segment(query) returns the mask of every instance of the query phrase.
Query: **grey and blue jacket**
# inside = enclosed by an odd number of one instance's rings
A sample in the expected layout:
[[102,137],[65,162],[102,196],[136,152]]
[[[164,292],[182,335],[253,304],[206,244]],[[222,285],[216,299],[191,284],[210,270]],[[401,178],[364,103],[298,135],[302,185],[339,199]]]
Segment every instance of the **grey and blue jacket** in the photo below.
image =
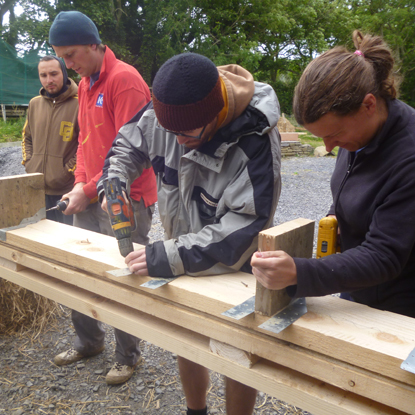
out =
[[131,183],[147,168],[152,166],[156,175],[158,192],[158,209],[165,232],[165,239],[146,246],[147,267],[151,277],[170,277],[185,274],[196,276],[220,274],[242,270],[250,272],[250,257],[257,248],[258,232],[272,226],[281,188],[280,164],[280,137],[276,126],[279,116],[279,104],[275,93],[269,85],[255,82],[250,102],[237,117],[218,130],[211,139],[196,150],[190,150],[178,143],[175,135],[167,132],[159,127],[151,101],[130,121],[121,128],[106,159],[102,176],[98,184],[98,193],[103,197],[102,181],[108,177],[118,176],[127,192]]

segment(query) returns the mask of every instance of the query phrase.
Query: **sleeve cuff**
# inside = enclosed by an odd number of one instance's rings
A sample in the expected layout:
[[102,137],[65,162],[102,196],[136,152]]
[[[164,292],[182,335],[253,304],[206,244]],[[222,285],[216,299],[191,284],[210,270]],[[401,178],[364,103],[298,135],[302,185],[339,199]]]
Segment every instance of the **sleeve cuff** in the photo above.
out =
[[146,252],[146,259],[148,272],[151,277],[163,277],[168,278],[175,277],[171,270],[170,265],[168,261],[163,241],[158,241],[154,243],[147,245],[145,250]]

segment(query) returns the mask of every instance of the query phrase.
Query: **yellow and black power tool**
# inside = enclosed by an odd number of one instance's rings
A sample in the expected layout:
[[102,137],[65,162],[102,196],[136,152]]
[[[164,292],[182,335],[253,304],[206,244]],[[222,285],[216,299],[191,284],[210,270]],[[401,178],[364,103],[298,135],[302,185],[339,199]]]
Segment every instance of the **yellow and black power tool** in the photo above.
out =
[[318,235],[317,244],[317,251],[316,258],[321,258],[333,254],[337,253],[337,219],[332,216],[328,216],[321,219],[319,223]]
[[132,204],[130,200],[126,201],[122,190],[121,183],[118,177],[104,179],[103,185],[107,201],[107,208],[112,228],[118,243],[120,252],[123,257],[125,257],[134,250],[133,244],[131,238],[132,231],[135,229],[135,222],[133,208]]

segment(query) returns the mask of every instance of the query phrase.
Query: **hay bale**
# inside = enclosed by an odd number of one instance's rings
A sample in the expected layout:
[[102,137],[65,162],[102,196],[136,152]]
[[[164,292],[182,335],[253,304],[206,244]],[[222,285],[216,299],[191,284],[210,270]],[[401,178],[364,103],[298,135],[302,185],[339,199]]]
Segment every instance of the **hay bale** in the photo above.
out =
[[284,113],[282,113],[282,114],[279,120],[278,119],[277,127],[280,132],[296,132],[296,129],[292,123],[286,118]]
[[57,303],[21,287],[15,284],[0,278],[0,335],[8,335],[16,333],[22,333],[29,330],[35,330],[42,331],[59,317],[64,314],[63,308]]

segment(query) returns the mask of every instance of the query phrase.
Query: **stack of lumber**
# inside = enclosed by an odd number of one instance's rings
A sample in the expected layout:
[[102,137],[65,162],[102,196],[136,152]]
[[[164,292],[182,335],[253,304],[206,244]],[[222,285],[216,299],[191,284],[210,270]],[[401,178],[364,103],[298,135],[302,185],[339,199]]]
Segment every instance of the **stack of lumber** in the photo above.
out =
[[413,319],[391,313],[376,310],[331,296],[307,299],[308,313],[278,335],[257,327],[269,318],[254,313],[240,320],[234,320],[220,314],[255,295],[256,285],[254,276],[240,273],[198,278],[183,276],[157,289],[141,287],[151,278],[135,276],[113,277],[107,271],[126,267],[114,238],[44,220],[36,223],[6,231],[4,241],[0,241],[1,277],[152,343],[317,415],[348,414],[415,414],[415,374],[402,370],[400,365],[415,347],[415,327]]

